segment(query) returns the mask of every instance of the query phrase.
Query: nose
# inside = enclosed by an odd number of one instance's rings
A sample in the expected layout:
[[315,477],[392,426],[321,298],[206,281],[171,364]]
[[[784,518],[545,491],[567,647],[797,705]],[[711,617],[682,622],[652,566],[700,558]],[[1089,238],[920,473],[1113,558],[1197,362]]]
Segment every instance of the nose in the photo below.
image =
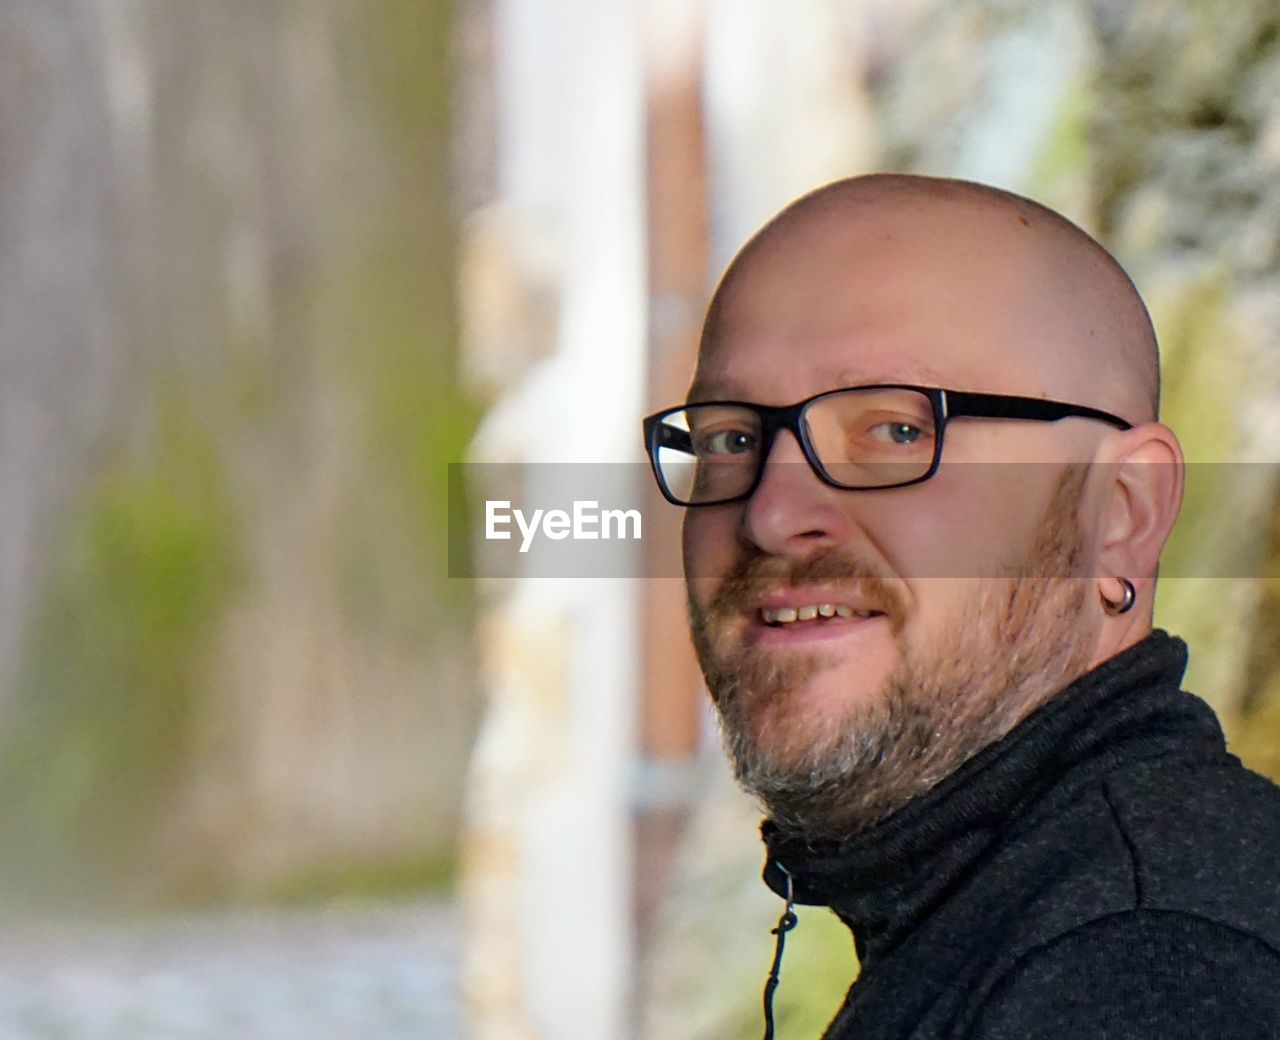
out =
[[745,507],[742,523],[744,537],[770,555],[798,557],[810,556],[845,543],[853,533],[853,523],[842,505],[841,496],[855,496],[858,492],[842,491],[824,484],[809,464],[794,433],[782,429],[774,440],[758,485]]

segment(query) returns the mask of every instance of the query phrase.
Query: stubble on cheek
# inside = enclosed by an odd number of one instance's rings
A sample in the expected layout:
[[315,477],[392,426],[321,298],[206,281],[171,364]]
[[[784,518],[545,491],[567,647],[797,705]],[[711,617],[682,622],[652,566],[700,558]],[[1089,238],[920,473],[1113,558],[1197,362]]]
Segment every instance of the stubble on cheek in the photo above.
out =
[[723,629],[716,630],[694,621],[695,646],[734,761],[741,762],[741,748],[749,747],[754,755],[794,766],[816,750],[812,707],[801,703],[805,689],[815,676],[836,663],[833,653],[795,651],[784,655],[749,649]]
[[829,753],[851,727],[857,729],[864,711],[844,705],[835,710],[809,697],[812,680],[825,671],[848,667],[849,662],[840,649],[785,650],[751,646],[748,633],[754,622],[753,597],[767,589],[802,586],[820,582],[846,590],[859,601],[882,611],[896,640],[907,612],[900,591],[860,561],[832,553],[800,562],[784,561],[756,554],[742,558],[710,597],[695,594],[705,591],[710,582],[690,582],[688,603],[693,642],[711,696],[719,713],[727,746],[741,778],[758,767],[806,772]]

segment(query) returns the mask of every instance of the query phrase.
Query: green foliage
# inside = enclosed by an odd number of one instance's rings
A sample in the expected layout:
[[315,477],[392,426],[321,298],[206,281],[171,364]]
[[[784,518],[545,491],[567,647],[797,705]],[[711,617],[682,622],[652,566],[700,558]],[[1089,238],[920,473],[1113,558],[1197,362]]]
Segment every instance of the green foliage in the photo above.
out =
[[59,551],[55,578],[25,661],[0,763],[0,851],[12,876],[44,889],[123,877],[180,778],[180,768],[195,735],[202,654],[242,571],[231,495],[218,451],[181,392],[171,387],[161,393],[149,458],[105,472],[78,508]]
[[[1161,578],[1157,596],[1156,623],[1184,637],[1193,648],[1186,686],[1203,693],[1228,717],[1235,706],[1223,702],[1219,693],[1237,686],[1239,659],[1247,653],[1248,628],[1240,625],[1240,612],[1246,608],[1239,585],[1214,576],[1249,574],[1257,564],[1262,542],[1236,525],[1223,524],[1223,517],[1252,513],[1249,467],[1222,464],[1240,455],[1237,401],[1247,375],[1241,370],[1239,334],[1230,317],[1231,279],[1218,265],[1202,265],[1158,285],[1149,295],[1149,303],[1162,337],[1162,420],[1178,432],[1188,461],[1183,509],[1161,560]],[[1204,610],[1205,602],[1219,603],[1219,610]]]
[[775,995],[776,1018],[779,1035],[799,1038],[820,1036],[839,1009],[849,987],[857,976],[858,968],[850,931],[832,912],[823,908],[801,907],[796,910],[801,923],[789,935],[783,966],[783,981]]
[[440,896],[450,891],[457,880],[458,863],[453,848],[443,852],[396,858],[381,854],[370,858],[334,855],[313,866],[287,873],[268,881],[255,882],[229,878],[222,866],[214,865],[209,870],[189,869],[165,894],[169,903],[186,907],[236,908],[379,903],[398,900]]
[[260,894],[260,901],[274,906],[340,902],[362,903],[439,894],[448,890],[455,881],[457,866],[454,855],[445,855],[390,862],[337,864],[290,877]]
[[1227,729],[1233,751],[1252,768],[1280,782],[1280,642],[1274,636],[1280,629],[1280,487],[1273,490],[1264,555],[1264,564],[1259,572],[1266,576],[1258,579],[1254,635],[1249,649],[1245,674],[1245,694],[1239,718],[1228,720]]
[[1226,284],[1221,276],[1208,275],[1191,284],[1180,286],[1171,299],[1152,301],[1162,333],[1162,421],[1183,432],[1184,450],[1193,467],[1189,472],[1181,518],[1162,560],[1165,572],[1177,576],[1211,573],[1233,573],[1231,569],[1206,570],[1205,552],[1213,553],[1225,566],[1240,547],[1238,541],[1224,542],[1213,526],[1221,519],[1221,506],[1228,491],[1223,482],[1232,474],[1229,467],[1198,464],[1229,460],[1237,450],[1234,402],[1238,394],[1239,374],[1230,362],[1235,353],[1233,336],[1225,317]]
[[[448,465],[463,459],[481,412],[459,387],[456,282],[457,225],[452,208],[453,4],[440,0],[370,0],[359,9],[360,32],[347,45],[366,49],[355,65],[374,72],[362,85],[380,127],[391,197],[376,235],[363,242],[325,290],[325,300],[343,345],[343,359],[361,405],[363,423],[368,432],[371,471],[399,489],[399,504],[417,543],[403,554],[422,585],[455,611],[469,609],[472,591],[467,583],[448,581],[447,535],[451,525],[467,526],[466,501],[448,493]],[[350,602],[370,604],[375,598],[369,562],[378,550],[363,544],[369,533],[362,515],[368,503],[352,502],[339,575]]]
[[[366,269],[353,272],[338,291],[350,324],[344,356],[346,370],[357,393],[368,443],[370,472],[395,488],[415,541],[404,564],[417,570],[421,584],[455,609],[468,607],[470,589],[463,583],[446,581],[449,526],[468,524],[464,497],[449,494],[448,465],[463,459],[478,422],[481,409],[461,392],[451,375],[448,360],[455,346],[442,319],[425,313],[402,275],[413,256],[390,251],[385,256],[368,258]],[[371,590],[360,585],[370,579],[369,557],[377,551],[362,545],[369,527],[360,518],[367,503],[351,502],[341,566],[342,586],[349,596],[368,603]]]
[[1084,83],[1076,83],[1064,93],[1055,112],[1051,130],[1039,153],[1035,157],[1029,176],[1027,191],[1033,197],[1044,199],[1059,199],[1064,193],[1064,186],[1078,178],[1089,168],[1088,137],[1091,116],[1096,102],[1092,89]]
[[[849,929],[829,909],[816,907],[795,907],[799,923],[788,935],[774,1005],[776,1031],[779,1037],[814,1038],[821,1036],[841,1006],[846,993],[858,974],[858,966]],[[743,1040],[756,1040],[762,1030],[761,994],[770,959],[763,959],[760,971],[760,989],[735,992],[736,1009],[731,1017],[735,1025],[727,1032]],[[770,936],[768,958],[772,958],[773,942]]]
[[362,13],[362,22],[379,60],[370,64],[381,72],[375,87],[386,122],[385,129],[392,134],[419,134],[429,138],[434,156],[446,156],[448,150],[439,145],[449,139],[450,100],[453,77],[452,51],[454,38],[452,28],[455,5],[447,0],[370,0]]

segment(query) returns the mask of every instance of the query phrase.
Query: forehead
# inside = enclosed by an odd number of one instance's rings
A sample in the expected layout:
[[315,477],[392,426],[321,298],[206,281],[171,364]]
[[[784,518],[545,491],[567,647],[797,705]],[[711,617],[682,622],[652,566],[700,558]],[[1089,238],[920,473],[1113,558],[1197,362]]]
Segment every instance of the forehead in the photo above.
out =
[[1046,319],[1040,293],[1043,276],[1039,259],[1019,241],[963,219],[932,223],[909,216],[888,221],[868,221],[836,232],[824,227],[804,229],[756,251],[721,290],[709,316],[691,399],[731,398],[785,404],[835,387],[875,383],[901,383],[1031,394],[1050,392],[1062,363],[1052,348],[1054,322]]

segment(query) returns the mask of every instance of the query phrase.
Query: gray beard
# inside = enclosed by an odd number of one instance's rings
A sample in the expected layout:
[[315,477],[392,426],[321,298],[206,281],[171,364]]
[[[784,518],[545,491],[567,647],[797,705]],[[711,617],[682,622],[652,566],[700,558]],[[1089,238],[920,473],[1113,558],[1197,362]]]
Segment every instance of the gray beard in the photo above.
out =
[[[765,751],[756,736],[767,727],[786,727],[787,714],[806,710],[798,701],[807,680],[834,662],[820,653],[781,662],[767,654],[725,651],[716,645],[713,619],[691,603],[695,646],[720,716],[723,739],[739,782],[783,830],[810,840],[842,840],[871,828],[951,774],[978,751],[1003,737],[1020,721],[1088,668],[1091,632],[1083,619],[1088,579],[1044,576],[1072,574],[1083,546],[1074,508],[1085,475],[1068,469],[1060,483],[1027,564],[1011,576],[985,586],[975,609],[959,622],[947,647],[914,648],[902,641],[899,663],[874,701],[833,722],[817,740],[811,732]],[[816,569],[829,578],[834,561],[821,561]],[[856,564],[849,565],[853,577],[862,576]]]

